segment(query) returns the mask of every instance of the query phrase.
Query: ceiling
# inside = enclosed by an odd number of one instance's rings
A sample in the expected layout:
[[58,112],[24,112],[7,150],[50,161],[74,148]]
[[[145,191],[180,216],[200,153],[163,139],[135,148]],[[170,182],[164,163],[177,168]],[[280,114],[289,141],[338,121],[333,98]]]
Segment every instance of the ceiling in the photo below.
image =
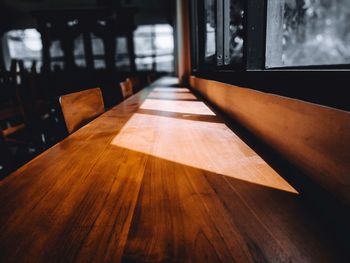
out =
[[46,10],[77,9],[93,9],[99,7],[114,7],[118,9],[130,7],[136,8],[137,12],[135,19],[136,25],[144,24],[167,23],[172,23],[174,4],[174,0],[0,0],[0,31],[4,32],[11,29],[29,28],[36,27],[36,21],[30,14],[31,11]]

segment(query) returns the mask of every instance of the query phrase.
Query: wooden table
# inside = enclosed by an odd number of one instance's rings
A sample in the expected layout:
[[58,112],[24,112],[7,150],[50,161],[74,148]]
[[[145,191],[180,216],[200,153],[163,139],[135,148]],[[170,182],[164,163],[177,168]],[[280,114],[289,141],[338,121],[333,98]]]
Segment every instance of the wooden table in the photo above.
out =
[[338,262],[344,255],[333,241],[317,223],[317,219],[306,209],[297,191],[290,185],[232,131],[228,128],[221,118],[187,89],[170,87],[172,79],[164,79],[155,86],[145,89],[112,109],[32,161],[4,180],[0,182],[0,262],[210,262]]

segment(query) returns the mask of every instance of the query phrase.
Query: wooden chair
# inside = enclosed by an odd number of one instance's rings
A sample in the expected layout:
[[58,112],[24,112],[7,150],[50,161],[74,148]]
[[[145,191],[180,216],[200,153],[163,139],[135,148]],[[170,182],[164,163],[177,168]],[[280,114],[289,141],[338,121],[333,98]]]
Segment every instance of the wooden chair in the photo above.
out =
[[125,82],[121,82],[120,85],[122,93],[123,98],[125,99],[133,95],[133,85],[131,80],[129,79],[131,78],[127,78]]
[[102,94],[100,88],[91,89],[79,92],[68,94],[60,97],[59,99],[62,111],[65,121],[68,132],[70,134],[74,132],[91,121],[92,120],[100,115],[104,112],[104,104]]
[[18,69],[17,61],[12,61],[11,67],[12,71],[7,73],[8,74],[3,73],[0,77],[2,79],[1,83],[3,84],[2,91],[0,95],[3,99],[0,105],[0,121],[3,125],[1,132],[2,140],[8,142],[10,141],[22,145],[29,145],[30,143],[22,138],[17,138],[18,133],[26,133],[24,131],[27,127],[25,111],[24,104],[22,99],[20,95],[21,84],[23,80],[23,76],[21,74]]
[[147,84],[150,85],[157,79],[157,75],[155,73],[151,73],[147,75]]
[[[23,111],[21,107],[22,106],[14,103],[16,102],[9,101],[11,102],[7,103],[0,104],[0,122],[5,123],[4,128],[3,126],[0,132],[1,132],[1,136],[3,141],[8,141],[17,142],[21,144],[23,144],[24,143],[20,140],[16,139],[11,136],[13,136],[19,132],[21,132],[25,130],[26,129],[26,125],[24,121],[23,115]],[[14,122],[16,123],[12,123],[11,120],[15,120],[13,119],[18,120]]]
[[130,77],[129,78],[130,82],[131,81],[133,87],[133,91],[135,94],[135,91],[139,91],[141,88],[141,82],[139,77],[137,76],[132,76]]

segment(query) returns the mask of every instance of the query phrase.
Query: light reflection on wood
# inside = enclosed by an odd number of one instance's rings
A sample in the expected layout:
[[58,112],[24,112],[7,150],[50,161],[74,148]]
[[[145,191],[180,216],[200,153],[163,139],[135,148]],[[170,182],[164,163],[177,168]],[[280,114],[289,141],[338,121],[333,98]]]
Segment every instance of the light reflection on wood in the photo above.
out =
[[179,93],[190,93],[190,90],[187,88],[179,88],[163,87],[157,87],[153,89],[153,91],[158,92],[162,92]]
[[165,92],[153,91],[155,92],[151,92],[148,97],[150,99],[168,99],[185,100],[197,100],[197,99],[193,94],[189,93],[175,93]]
[[[280,176],[260,157],[224,124],[220,123],[211,123],[200,121],[187,120],[158,116],[154,116],[135,113],[126,124],[118,135],[113,139],[112,144],[121,147],[148,154],[171,161],[190,166],[253,183],[293,193],[298,192],[291,186]],[[150,147],[155,136],[157,139],[157,143]]]
[[187,114],[191,114],[206,115],[215,116],[215,113],[206,106],[203,102],[199,101],[195,102],[196,101],[182,101],[162,100],[150,99],[146,99],[142,105],[141,104],[140,109],[151,110],[163,111],[168,112],[174,112]]

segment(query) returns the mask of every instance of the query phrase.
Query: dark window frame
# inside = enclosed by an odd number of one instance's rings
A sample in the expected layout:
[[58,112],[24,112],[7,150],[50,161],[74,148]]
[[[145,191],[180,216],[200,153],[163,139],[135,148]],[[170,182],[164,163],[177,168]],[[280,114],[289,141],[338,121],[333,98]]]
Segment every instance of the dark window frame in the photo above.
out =
[[[207,72],[232,71],[242,71],[246,69],[247,62],[246,61],[246,53],[247,49],[246,44],[247,41],[244,41],[243,54],[243,58],[241,63],[229,64],[227,59],[229,59],[229,42],[225,40],[229,39],[229,18],[230,20],[229,8],[230,0],[217,0],[216,5],[217,5],[216,12],[217,21],[216,22],[217,26],[216,35],[216,45],[217,51],[215,55],[216,63],[211,64],[205,63],[205,2],[202,0],[192,0],[190,3],[191,17],[190,21],[191,43],[191,49],[192,71],[195,72]],[[247,20],[244,15],[243,27],[247,29]],[[244,40],[246,39],[247,33],[245,29]],[[246,11],[247,5],[246,1],[244,8]]]
[[[191,47],[192,73],[200,72],[202,75],[214,73],[216,75],[221,72],[226,73],[240,71],[286,71],[295,70],[312,71],[317,70],[321,71],[344,70],[350,70],[350,64],[306,65],[308,66],[282,66],[270,67],[266,66],[267,32],[268,0],[246,0],[244,10],[244,36],[243,61],[241,65],[220,65],[218,66],[206,65],[204,59],[204,46],[199,43],[205,43],[204,1],[198,0],[190,0],[191,20]],[[223,32],[228,32],[229,23],[225,22],[223,13],[218,10],[219,16],[223,19],[224,23],[223,31],[217,29],[217,39],[223,39],[222,46],[228,43],[223,40],[226,39]],[[231,0],[218,0],[227,5]]]

